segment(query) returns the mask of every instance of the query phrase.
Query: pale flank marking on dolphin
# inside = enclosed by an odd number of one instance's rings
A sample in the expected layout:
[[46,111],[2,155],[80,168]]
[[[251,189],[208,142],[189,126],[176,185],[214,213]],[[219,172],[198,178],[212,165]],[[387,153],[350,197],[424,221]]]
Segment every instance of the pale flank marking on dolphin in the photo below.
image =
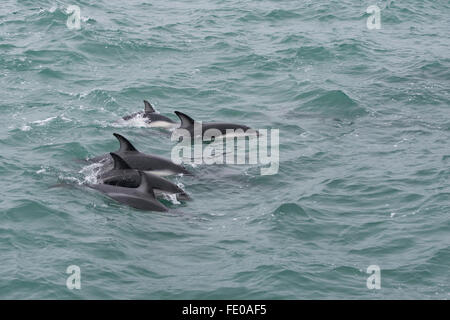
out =
[[165,121],[152,121],[151,123],[150,121],[149,127],[158,128],[170,129],[175,127],[178,126],[174,123],[170,123]]
[[144,172],[153,174],[161,177],[164,176],[168,176],[177,174],[179,174],[175,172],[170,170],[152,170],[150,171],[144,171]]

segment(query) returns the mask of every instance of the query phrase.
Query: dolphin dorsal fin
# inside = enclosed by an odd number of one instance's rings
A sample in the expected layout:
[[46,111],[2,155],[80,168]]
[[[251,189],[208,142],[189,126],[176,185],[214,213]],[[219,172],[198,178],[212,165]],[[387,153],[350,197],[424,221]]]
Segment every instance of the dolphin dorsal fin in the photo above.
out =
[[136,152],[138,151],[126,138],[119,134],[115,133],[113,135],[119,140],[120,146],[118,152],[132,152],[132,151]]
[[179,118],[181,120],[181,124],[180,127],[186,129],[194,125],[194,121],[192,118],[185,114],[181,112],[177,111],[175,111],[175,113]]
[[155,194],[154,193],[152,184],[148,175],[140,170],[139,173],[141,178],[141,182],[138,188],[141,192],[149,194],[154,198],[155,198]]
[[151,104],[146,100],[144,100],[145,110],[144,108],[145,113],[154,113],[155,111],[155,110]]
[[127,164],[125,160],[117,154],[113,152],[110,153],[110,154],[113,159],[114,163],[114,169],[118,170],[123,169],[123,170],[127,169],[131,169],[131,167]]

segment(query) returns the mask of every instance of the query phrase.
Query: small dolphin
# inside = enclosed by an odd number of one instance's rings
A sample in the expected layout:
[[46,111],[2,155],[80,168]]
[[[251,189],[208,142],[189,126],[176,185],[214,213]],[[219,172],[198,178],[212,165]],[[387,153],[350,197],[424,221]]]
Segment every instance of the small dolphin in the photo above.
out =
[[114,185],[124,187],[132,188],[136,188],[140,185],[141,181],[141,177],[138,170],[133,169],[117,154],[111,151],[110,155],[113,160],[113,168],[110,170],[101,170],[97,177],[98,181],[104,184]]
[[136,188],[129,188],[104,184],[89,184],[88,187],[92,188],[104,193],[116,201],[130,206],[137,209],[149,211],[158,211],[163,212],[168,211],[168,208],[158,201],[153,190],[154,185],[152,183],[151,177],[145,173],[138,171],[141,178],[141,184]]
[[[221,137],[230,135],[225,131],[230,130],[236,130],[240,129],[244,131],[244,134],[249,134],[245,132],[251,128],[244,125],[229,123],[213,122],[203,122],[201,127],[202,131],[202,136],[208,129],[215,129],[221,132]],[[178,128],[188,130],[192,138],[194,138],[194,126],[195,120],[183,113],[178,111],[174,111],[181,121],[180,127]],[[257,135],[259,133],[255,130],[249,133]],[[239,134],[235,134],[234,136],[239,136]]]
[[169,118],[160,114],[156,112],[152,105],[146,100],[144,100],[145,107],[144,111],[137,112],[130,115],[124,116],[122,119],[127,121],[135,118],[139,116],[144,118],[145,122],[149,123],[150,127],[171,128],[176,126],[175,122]]
[[[133,169],[152,173],[156,175],[163,176],[178,174],[192,175],[190,172],[180,165],[176,164],[170,160],[165,158],[154,155],[150,155],[139,152],[126,138],[119,134],[115,133],[113,135],[117,138],[120,144],[119,150],[113,152],[117,154]],[[107,164],[111,159],[110,153],[105,155],[98,156],[88,160],[91,162],[103,162]]]
[[[98,176],[99,181],[105,184],[130,188],[137,188],[141,182],[141,176],[138,170],[133,169],[117,154],[112,152],[110,154],[113,159],[114,163],[113,169],[102,173]],[[191,198],[179,187],[175,184],[167,180],[153,174],[147,172],[147,176],[150,177],[156,197],[160,197],[163,193],[170,194],[175,194],[178,200],[187,200]]]

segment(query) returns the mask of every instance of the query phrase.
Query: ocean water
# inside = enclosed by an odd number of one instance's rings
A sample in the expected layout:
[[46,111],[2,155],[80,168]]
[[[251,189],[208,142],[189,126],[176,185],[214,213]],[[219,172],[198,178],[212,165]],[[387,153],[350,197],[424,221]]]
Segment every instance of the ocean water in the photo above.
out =
[[[450,294],[449,264],[450,260],[450,147],[450,3],[443,0],[382,1],[316,0],[286,1],[187,0],[175,1],[44,1],[6,0],[0,7],[0,299],[448,299]],[[206,165],[188,166],[196,175],[170,178],[191,194],[192,202],[163,201],[171,210],[167,213],[143,212],[121,205],[82,185],[92,180],[95,169],[80,160],[118,149],[112,133],[117,132],[129,138],[141,151],[169,157],[175,144],[166,131],[147,127],[141,122],[121,123],[120,117],[143,109],[142,99],[150,100],[161,113],[177,120],[172,111],[179,110],[199,119],[242,123],[257,129],[279,129],[279,171],[273,175],[260,175],[261,165]],[[81,289],[68,290],[66,269],[73,264],[81,269]],[[368,29],[366,9],[372,4],[380,7],[381,29]],[[380,289],[367,289],[367,269],[371,265],[380,266]],[[68,5],[80,7],[80,29],[68,28]]]

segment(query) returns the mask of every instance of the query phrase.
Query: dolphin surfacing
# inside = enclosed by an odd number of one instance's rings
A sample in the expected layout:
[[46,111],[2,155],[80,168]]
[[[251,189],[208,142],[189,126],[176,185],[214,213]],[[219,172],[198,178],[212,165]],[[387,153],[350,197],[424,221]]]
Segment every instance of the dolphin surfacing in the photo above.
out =
[[162,176],[177,174],[182,174],[191,175],[190,172],[180,165],[176,164],[170,160],[165,158],[154,155],[145,154],[140,152],[124,137],[117,133],[112,134],[117,138],[120,144],[119,150],[116,152],[132,169],[136,169],[142,171],[148,171],[151,173]]
[[[258,135],[258,131],[254,130],[247,126],[238,124],[221,122],[201,122],[201,132],[202,138],[206,131],[211,129],[218,130],[223,138],[229,134],[227,131],[231,130],[236,131],[240,131],[244,133],[244,135],[249,135],[253,134]],[[196,132],[194,132],[194,126],[196,121],[189,116],[179,111],[175,111],[175,113],[180,119],[181,123],[178,129],[182,129],[187,130],[190,134],[192,139],[194,139]]]
[[89,184],[88,187],[99,191],[105,194],[114,200],[118,202],[140,210],[165,212],[169,209],[156,199],[151,178],[146,173],[139,171],[139,174],[141,178],[141,184],[136,188],[129,188],[104,184]]
[[122,118],[123,120],[128,121],[133,119],[137,117],[141,117],[144,118],[145,122],[149,124],[150,127],[166,128],[168,129],[173,127],[176,125],[174,121],[167,117],[156,112],[152,105],[146,100],[143,101],[145,106],[144,111],[140,111],[132,114],[131,115],[127,115]]
[[[193,175],[189,171],[182,166],[175,163],[168,159],[154,155],[146,154],[140,152],[132,145],[130,141],[118,133],[113,134],[119,142],[120,146],[118,150],[113,153],[118,155],[127,163],[130,168],[151,173],[160,176],[165,176],[178,174]],[[91,159],[88,161],[95,162],[102,162],[106,164],[111,162],[111,154],[106,154],[104,155],[98,156]]]
[[[113,169],[99,174],[98,179],[101,183],[116,186],[131,188],[137,188],[141,182],[141,176],[138,170],[131,168],[126,161],[117,154],[113,152],[110,154],[113,159],[114,163]],[[188,200],[190,199],[183,189],[182,189],[175,184],[159,176],[146,172],[147,176],[150,178],[156,197],[160,197],[163,194],[172,194],[176,195],[178,200]]]

